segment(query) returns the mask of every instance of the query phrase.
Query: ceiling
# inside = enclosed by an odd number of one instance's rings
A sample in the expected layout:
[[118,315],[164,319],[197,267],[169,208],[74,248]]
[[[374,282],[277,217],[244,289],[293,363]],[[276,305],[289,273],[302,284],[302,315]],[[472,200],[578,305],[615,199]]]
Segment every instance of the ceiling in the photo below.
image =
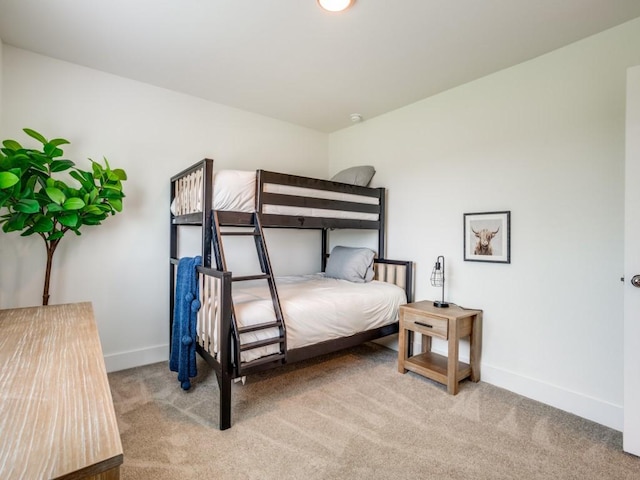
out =
[[351,125],[350,113],[360,113],[365,120],[524,61],[640,16],[640,0],[357,0],[352,8],[341,14],[322,11],[313,0],[0,0],[0,37],[3,43],[56,58],[329,133]]

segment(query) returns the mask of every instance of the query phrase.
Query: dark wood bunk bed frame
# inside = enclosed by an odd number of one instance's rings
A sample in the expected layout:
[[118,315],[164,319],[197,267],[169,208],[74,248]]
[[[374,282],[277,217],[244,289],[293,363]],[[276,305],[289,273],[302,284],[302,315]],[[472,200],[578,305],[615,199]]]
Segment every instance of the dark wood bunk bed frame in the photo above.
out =
[[[404,288],[409,303],[413,298],[413,262],[385,259],[385,189],[364,187],[305,177],[258,170],[256,182],[256,213],[228,211],[216,211],[212,209],[213,159],[204,159],[179,173],[171,178],[171,200],[175,199],[178,182],[196,174],[200,177],[194,182],[200,200],[186,199],[202,208],[190,207],[190,213],[170,215],[170,336],[173,331],[178,243],[178,226],[202,226],[201,244],[203,265],[196,268],[202,290],[205,285],[215,290],[217,317],[216,329],[218,334],[217,353],[209,351],[210,338],[196,344],[196,350],[215,371],[220,391],[219,428],[223,430],[231,427],[231,392],[233,380],[261,371],[327,354],[387,336],[398,332],[398,322],[344,337],[290,350],[286,349],[286,323],[283,318],[280,332],[284,351],[279,355],[271,355],[243,364],[240,360],[240,336],[233,311],[232,284],[236,279],[231,272],[212,264],[212,253],[215,260],[220,259],[219,240],[220,227],[254,227],[263,241],[262,228],[280,228],[313,229],[321,231],[321,265],[324,272],[328,255],[328,231],[334,229],[359,229],[378,230],[378,256],[375,260],[376,279],[396,283]],[[377,213],[378,221],[335,218],[281,215],[263,213],[264,205],[281,205],[356,212]],[[264,184],[277,184],[367,196],[377,198],[377,205],[264,192]],[[270,265],[263,245],[266,262],[260,260],[263,272],[270,274]],[[277,299],[277,292],[274,299],[274,310]]]

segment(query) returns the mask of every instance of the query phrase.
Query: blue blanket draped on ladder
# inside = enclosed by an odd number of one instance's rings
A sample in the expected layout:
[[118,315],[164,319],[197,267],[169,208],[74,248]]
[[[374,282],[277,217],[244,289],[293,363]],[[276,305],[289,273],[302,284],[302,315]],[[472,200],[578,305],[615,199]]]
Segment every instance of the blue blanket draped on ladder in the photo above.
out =
[[196,266],[201,265],[201,256],[181,258],[178,263],[173,322],[170,361],[170,370],[178,373],[178,380],[185,391],[191,387],[190,378],[197,376],[196,357],[196,344],[197,312],[200,307]]

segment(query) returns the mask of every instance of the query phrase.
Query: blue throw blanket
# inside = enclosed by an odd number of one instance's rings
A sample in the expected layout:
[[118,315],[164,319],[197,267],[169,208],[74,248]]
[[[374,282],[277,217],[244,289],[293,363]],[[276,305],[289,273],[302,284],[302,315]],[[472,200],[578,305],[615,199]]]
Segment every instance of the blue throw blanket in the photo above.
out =
[[197,312],[200,307],[196,266],[201,264],[201,257],[197,256],[193,258],[187,257],[180,259],[178,265],[174,309],[170,362],[170,370],[178,373],[178,380],[185,391],[191,387],[190,378],[197,376],[196,357],[196,342]]

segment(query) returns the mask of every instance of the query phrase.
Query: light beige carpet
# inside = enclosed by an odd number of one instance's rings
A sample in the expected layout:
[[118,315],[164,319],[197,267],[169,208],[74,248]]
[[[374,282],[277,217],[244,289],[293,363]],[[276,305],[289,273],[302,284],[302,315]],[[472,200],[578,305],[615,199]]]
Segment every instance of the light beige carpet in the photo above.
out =
[[640,479],[640,459],[622,452],[621,433],[487,384],[463,381],[459,395],[449,396],[444,386],[410,373],[397,373],[396,352],[369,343],[346,351],[249,377],[246,384],[233,385],[232,429],[222,432],[218,430],[218,389],[214,372],[199,359],[199,374],[188,393],[181,390],[175,374],[163,363],[109,374],[124,450],[123,479],[304,479]]

